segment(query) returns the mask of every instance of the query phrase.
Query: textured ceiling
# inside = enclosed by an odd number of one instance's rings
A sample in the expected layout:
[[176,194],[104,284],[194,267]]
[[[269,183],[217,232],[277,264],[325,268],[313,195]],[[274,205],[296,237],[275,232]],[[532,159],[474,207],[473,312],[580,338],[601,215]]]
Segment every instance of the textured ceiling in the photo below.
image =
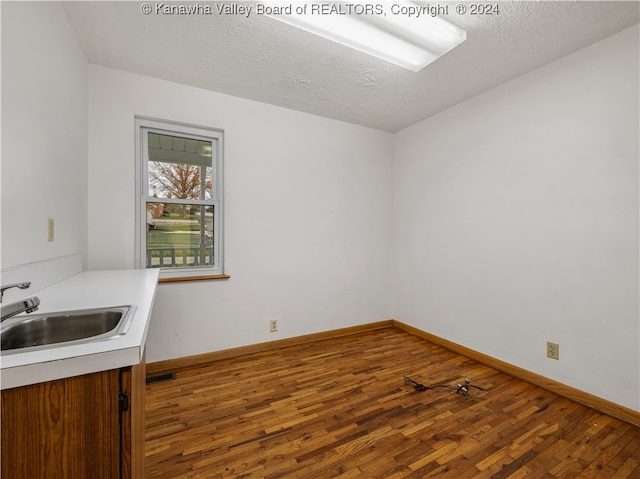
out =
[[[434,5],[449,6],[448,20],[467,30],[467,41],[420,72],[415,73],[296,29],[254,12],[250,16],[217,14],[217,2],[199,1],[197,5],[211,7],[212,14],[188,15],[142,14],[140,2],[87,2],[64,2],[69,19],[90,62],[119,69],[393,132],[397,131],[485,91],[633,25],[639,22],[639,3],[602,1],[540,2],[501,1],[498,14],[481,16],[455,13],[455,5],[462,2],[430,2]],[[163,2],[150,1],[152,9]],[[174,1],[164,5],[180,5]]]

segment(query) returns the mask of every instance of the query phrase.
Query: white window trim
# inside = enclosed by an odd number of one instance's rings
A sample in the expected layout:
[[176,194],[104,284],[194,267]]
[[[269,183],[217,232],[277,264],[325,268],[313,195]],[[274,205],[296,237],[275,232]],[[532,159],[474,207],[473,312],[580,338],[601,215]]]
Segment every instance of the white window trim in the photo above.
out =
[[[145,149],[144,133],[150,131],[172,135],[185,135],[203,139],[215,140],[211,145],[217,145],[217,151],[212,155],[214,163],[214,185],[213,189],[215,193],[213,203],[215,209],[214,222],[214,237],[213,242],[214,266],[201,266],[160,268],[160,278],[176,278],[187,277],[191,278],[224,275],[224,208],[223,201],[224,131],[220,130],[183,123],[136,116],[135,123],[136,198],[135,213],[135,267],[139,269],[146,269],[146,205],[148,201],[159,202],[148,195],[148,174],[147,169],[148,153]],[[205,200],[189,200],[189,204],[205,204]],[[174,202],[168,199],[164,199],[160,202]],[[207,205],[212,203],[207,200]]]

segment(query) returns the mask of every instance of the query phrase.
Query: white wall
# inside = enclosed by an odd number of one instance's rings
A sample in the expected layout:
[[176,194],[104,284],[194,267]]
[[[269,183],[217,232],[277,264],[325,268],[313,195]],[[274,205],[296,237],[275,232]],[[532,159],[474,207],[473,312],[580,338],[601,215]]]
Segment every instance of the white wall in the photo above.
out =
[[[2,207],[1,264],[3,268],[74,254],[86,254],[87,234],[87,62],[61,6],[53,3],[2,2],[2,137],[1,190]],[[55,223],[55,241],[47,242],[47,218],[53,218]]]
[[[378,131],[99,66],[89,66],[90,99],[89,159],[89,269],[132,268],[134,263],[134,114],[225,129],[225,268],[230,280],[164,284],[159,289],[149,332],[148,361],[156,361],[376,321],[391,319],[389,274],[392,135]],[[279,318],[279,333],[268,333],[268,319]]]
[[[634,409],[640,410],[639,242],[639,76],[638,26],[636,26],[526,75],[402,131],[395,136],[394,161],[394,318],[468,347]],[[560,361],[546,359],[546,340],[560,343]]]

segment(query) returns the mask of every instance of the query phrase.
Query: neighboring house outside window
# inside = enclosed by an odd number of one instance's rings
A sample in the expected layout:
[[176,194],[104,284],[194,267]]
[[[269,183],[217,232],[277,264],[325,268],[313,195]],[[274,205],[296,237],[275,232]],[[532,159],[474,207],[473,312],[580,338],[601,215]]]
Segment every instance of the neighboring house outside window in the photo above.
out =
[[140,268],[161,268],[161,278],[223,275],[222,241],[223,237],[222,202],[223,132],[219,130],[141,118],[136,118],[137,200],[136,266]]

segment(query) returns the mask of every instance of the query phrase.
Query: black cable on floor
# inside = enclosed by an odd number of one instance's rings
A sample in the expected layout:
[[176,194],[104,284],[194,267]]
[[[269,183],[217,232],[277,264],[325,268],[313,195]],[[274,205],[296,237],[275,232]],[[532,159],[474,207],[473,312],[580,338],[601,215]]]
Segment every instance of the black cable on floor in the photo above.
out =
[[407,376],[404,376],[405,384],[412,386],[415,390],[420,392],[433,389],[440,388],[444,388],[452,390],[459,394],[466,396],[472,387],[485,392],[486,389],[479,386],[474,385],[470,384],[470,380],[467,378],[465,378],[464,384],[458,384],[457,387],[446,384],[438,384],[434,385],[426,386],[413,380]]

